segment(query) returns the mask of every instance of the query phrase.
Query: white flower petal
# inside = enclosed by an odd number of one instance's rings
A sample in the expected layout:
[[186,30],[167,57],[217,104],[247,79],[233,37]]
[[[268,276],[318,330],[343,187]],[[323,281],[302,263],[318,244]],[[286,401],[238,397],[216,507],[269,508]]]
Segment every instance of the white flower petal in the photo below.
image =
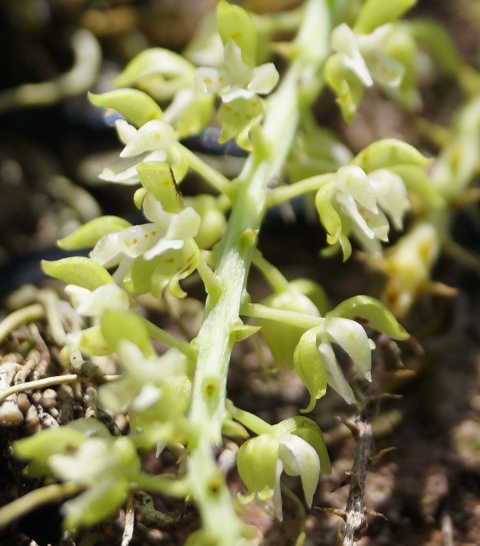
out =
[[93,438],[89,438],[80,446],[74,456],[55,454],[48,458],[48,463],[55,475],[65,480],[70,480],[79,483],[84,483],[101,476],[112,465],[111,455],[107,449],[107,445],[103,439]]
[[369,227],[364,218],[360,213],[354,200],[351,196],[343,193],[336,194],[336,199],[340,206],[341,211],[347,216],[350,217],[362,233],[369,239],[373,240],[375,237],[373,230]]
[[159,120],[151,120],[141,127],[131,139],[120,154],[121,157],[134,157],[144,152],[153,151],[157,149],[167,149],[176,141],[176,135],[174,129],[168,124]]
[[229,83],[227,75],[224,71],[206,67],[201,67],[196,70],[195,79],[195,88],[197,92],[204,95],[217,93],[227,86]]
[[173,216],[173,217],[167,232],[167,237],[173,239],[186,239],[196,236],[200,227],[201,221],[200,215],[191,207],[187,207],[179,213]]
[[366,174],[360,167],[353,165],[349,165],[339,168],[335,176],[335,184],[341,191],[353,197],[353,199],[365,208],[373,212],[377,212],[377,203],[375,193],[369,178]]
[[141,412],[146,410],[155,403],[161,398],[162,392],[159,388],[151,384],[145,384],[141,389],[137,396],[132,400],[131,407],[135,412]]
[[163,208],[161,204],[152,194],[147,192],[143,201],[143,212],[145,216],[149,221],[158,225],[163,233],[166,233],[170,224],[174,218],[175,214],[167,212]]
[[115,122],[115,126],[119,139],[126,145],[137,134],[137,130],[134,126],[130,124],[124,119],[119,119]]
[[372,78],[365,62],[362,56],[357,42],[357,38],[351,29],[347,24],[343,23],[332,31],[331,38],[331,42],[332,48],[342,54],[343,54],[343,61],[344,65],[357,75],[363,84],[367,87],[370,87],[374,84]]
[[272,498],[274,509],[274,513],[276,518],[281,522],[283,521],[283,514],[281,492],[280,479],[283,469],[283,465],[281,460],[279,459],[276,464],[276,480]]
[[174,240],[166,238],[162,238],[150,249],[144,253],[144,257],[146,260],[150,260],[154,258],[163,254],[169,250],[177,250],[182,249],[185,243],[183,239],[177,240],[179,239]]
[[105,311],[110,309],[127,310],[130,308],[130,304],[128,294],[116,284],[111,283],[99,287],[85,296],[76,308],[79,315],[92,317],[99,316]]
[[390,22],[379,27],[375,28],[373,32],[369,34],[365,34],[357,36],[357,40],[358,46],[361,52],[364,53],[381,49],[386,45],[393,31],[393,26]]
[[163,234],[162,234],[158,225],[153,223],[152,223],[130,227],[118,233],[118,240],[120,248],[123,254],[131,258],[135,258],[145,253],[155,245],[161,238]]
[[232,103],[238,99],[243,99],[249,101],[255,101],[259,102],[258,98],[255,92],[239,87],[235,86],[230,88],[226,91],[220,94],[222,99],[222,103]]
[[321,343],[318,348],[321,360],[325,370],[328,384],[337,392],[342,396],[347,403],[351,404],[355,403],[355,396],[350,386],[346,380],[339,366],[332,348],[329,343]]
[[242,87],[246,87],[252,78],[252,68],[243,62],[241,49],[239,47],[233,39],[229,39],[225,45],[224,54],[225,65],[228,72],[228,77],[230,85],[237,85]]
[[118,264],[122,256],[122,252],[120,248],[119,233],[117,232],[108,234],[101,237],[93,249],[90,254],[91,259],[97,263],[106,267],[110,267]]
[[272,63],[267,63],[253,69],[253,78],[248,85],[247,89],[256,93],[263,95],[270,93],[277,83],[279,79],[279,74],[274,64]]
[[352,320],[338,317],[333,317],[326,320],[325,329],[330,341],[334,342],[342,348],[350,357],[355,364],[361,371],[367,380],[371,380],[371,351],[369,339],[363,327],[358,323]]
[[394,225],[397,229],[401,229],[403,225],[403,217],[406,212],[410,208],[410,204],[405,186],[400,176],[386,169],[381,169],[371,173],[369,175],[378,203],[383,210],[391,219]]
[[401,83],[405,72],[405,68],[400,62],[377,51],[376,51],[364,56],[372,77],[374,81],[389,87],[398,87]]
[[315,449],[307,442],[301,438],[293,434],[287,434],[279,436],[279,457],[282,461],[285,471],[288,475],[295,476],[300,475],[307,505],[311,506],[313,498],[318,482],[320,474],[320,462],[319,457]]
[[121,161],[115,165],[103,169],[99,176],[101,180],[127,185],[133,185],[139,183],[139,178],[137,168],[142,158],[132,158]]
[[389,241],[388,240],[388,235],[390,227],[387,218],[384,213],[380,210],[376,213],[371,212],[367,210],[359,208],[359,212],[362,216],[363,220],[368,227],[373,233],[375,238],[385,242]]
[[77,308],[85,298],[87,298],[91,293],[91,291],[85,288],[75,285],[67,285],[64,290],[69,297],[71,301],[74,308]]

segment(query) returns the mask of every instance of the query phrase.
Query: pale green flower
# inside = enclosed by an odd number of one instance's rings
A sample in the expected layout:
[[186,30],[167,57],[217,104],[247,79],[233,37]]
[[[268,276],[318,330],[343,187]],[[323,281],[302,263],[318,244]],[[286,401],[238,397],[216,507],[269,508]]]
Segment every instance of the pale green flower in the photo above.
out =
[[172,415],[182,413],[188,407],[190,390],[190,381],[186,375],[187,361],[186,356],[173,348],[160,357],[146,358],[138,346],[128,340],[122,340],[118,347],[118,354],[125,370],[121,378],[100,388],[99,397],[103,406],[114,413],[128,412],[132,421],[132,426],[136,425],[141,426],[144,421],[148,423],[154,420],[162,420]]
[[257,67],[251,66],[245,63],[242,58],[242,51],[235,41],[231,39],[226,43],[224,50],[224,66],[220,69],[204,67],[198,68],[196,74],[196,89],[203,94],[219,94],[223,102],[230,102],[239,97],[253,99],[257,94],[264,95],[269,94],[278,82],[279,75],[273,63],[266,63]]
[[316,489],[320,473],[320,460],[316,451],[308,442],[293,434],[270,435],[264,434],[246,441],[241,447],[238,454],[238,468],[243,481],[252,494],[247,500],[254,498],[268,511],[265,501],[272,498],[275,516],[282,522],[283,517],[280,484],[280,477],[283,472],[291,476],[300,476],[307,504],[311,506],[313,495]]
[[390,226],[386,214],[391,218],[396,228],[401,230],[403,223],[403,216],[410,206],[403,181],[399,176],[385,169],[378,170],[367,174],[360,168],[351,164],[338,170],[335,179],[335,183],[338,190],[335,196],[341,212],[352,220],[352,232],[366,250],[372,252],[377,253],[381,251],[380,241],[387,242]]
[[[97,263],[106,267],[118,267],[113,276],[117,282],[121,283],[137,258],[142,257],[148,262],[163,255],[170,251],[174,251],[179,261],[177,269],[181,271],[187,264],[188,256],[195,251],[196,246],[193,240],[199,229],[201,220],[197,212],[190,206],[177,213],[166,212],[160,203],[154,196],[147,192],[144,199],[143,210],[146,217],[151,223],[129,227],[123,230],[105,235],[98,241],[91,253],[91,259]],[[173,258],[169,255],[169,264]],[[183,255],[185,250],[187,255]]]
[[109,283],[99,287],[92,291],[82,287],[74,285],[67,285],[64,290],[70,298],[74,307],[79,315],[91,317],[100,316],[106,309],[126,310],[130,308],[130,300],[128,294],[121,288],[117,284]]
[[401,63],[381,53],[381,49],[387,44],[393,29],[392,24],[386,24],[376,28],[372,33],[356,35],[347,24],[343,23],[332,31],[331,40],[332,48],[342,56],[343,65],[355,74],[365,87],[372,87],[375,82],[388,86],[396,87],[400,85],[405,69]]
[[328,456],[321,431],[313,421],[304,417],[294,417],[272,426],[272,431],[247,440],[240,448],[237,458],[238,469],[241,477],[250,493],[242,502],[248,502],[255,498],[262,508],[268,512],[267,500],[272,499],[275,516],[282,522],[283,516],[280,483],[281,474],[285,472],[288,476],[300,476],[307,506],[311,506],[321,470],[327,473],[331,470]]
[[347,24],[343,23],[332,31],[331,38],[331,46],[335,52],[328,58],[324,68],[325,80],[335,93],[345,119],[349,124],[353,119],[358,105],[363,95],[365,88],[370,88],[376,83],[381,85],[387,90],[398,90],[402,82],[405,72],[405,68],[402,63],[385,54],[382,50],[386,50],[393,28],[391,24],[385,24],[376,28],[369,34],[355,33]]
[[408,335],[388,309],[376,299],[366,296],[354,296],[341,303],[335,308],[327,313],[321,324],[304,332],[295,350],[294,359],[295,369],[309,391],[311,398],[310,403],[305,411],[311,411],[315,405],[315,401],[324,395],[328,384],[342,396],[347,403],[355,403],[355,396],[340,367],[333,346],[334,345],[343,350],[360,371],[366,380],[371,381],[371,352],[375,347],[374,342],[367,336],[363,324],[377,330],[394,339],[406,339]]
[[156,119],[149,121],[138,129],[123,119],[119,119],[114,123],[120,140],[126,145],[119,156],[125,159],[116,165],[104,169],[98,177],[104,180],[129,185],[140,183],[137,167],[143,162],[164,162],[168,160],[170,148],[176,140],[175,130],[166,122]]
[[387,242],[390,228],[389,217],[396,229],[401,229],[403,224],[403,216],[410,206],[405,185],[401,177],[388,169],[378,169],[367,174],[363,169],[355,165],[346,165],[337,171],[332,186],[319,192],[317,196],[317,206],[321,219],[330,235],[329,243],[333,243],[340,239],[346,258],[351,251],[346,238],[351,232],[366,251],[379,254],[381,250],[381,242]]
[[332,342],[345,351],[367,380],[371,381],[371,351],[375,345],[368,337],[363,327],[355,321],[338,317],[330,317],[325,320],[323,331],[318,336],[318,351],[321,363],[325,370],[327,383],[335,390],[349,403],[355,403],[355,396],[340,367],[332,346]]
[[[248,64],[243,61],[241,49],[233,39],[229,39],[225,45],[224,52],[224,65],[221,69],[204,67],[197,69],[195,86],[198,92],[205,94],[218,94],[222,101],[218,114],[219,119],[222,123],[222,130],[219,141],[223,142],[231,138],[238,137],[243,132],[247,131],[263,114],[263,107],[258,95],[268,95],[278,82],[279,75],[273,63],[266,63],[257,67]],[[246,141],[242,140],[242,145],[246,145]]]

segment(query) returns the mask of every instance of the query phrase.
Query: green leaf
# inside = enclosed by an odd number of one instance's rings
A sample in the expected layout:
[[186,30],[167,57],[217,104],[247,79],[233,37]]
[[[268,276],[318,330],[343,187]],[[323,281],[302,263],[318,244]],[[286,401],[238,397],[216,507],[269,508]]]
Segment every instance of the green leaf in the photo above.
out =
[[164,210],[171,213],[178,213],[182,208],[182,196],[176,183],[172,175],[172,171],[166,163],[160,162],[150,162],[146,163],[141,163],[137,168],[140,180],[145,189],[154,195],[156,199],[160,202]]
[[400,140],[388,138],[376,141],[365,148],[353,159],[351,163],[362,168],[367,174],[376,170],[384,168],[387,169],[402,165],[414,165],[424,167],[432,163],[432,159],[425,157],[414,147]]
[[74,250],[93,247],[103,235],[120,231],[132,225],[131,223],[117,216],[103,216],[92,220],[83,225],[69,235],[57,241],[57,245],[61,248],[67,250]]
[[220,35],[224,46],[231,39],[236,43],[242,52],[242,58],[245,63],[251,66],[256,66],[257,32],[250,16],[244,9],[239,6],[233,5],[223,0],[217,4],[217,22]]
[[105,268],[87,257],[69,257],[55,261],[49,261],[43,260],[41,264],[43,271],[48,275],[63,281],[69,284],[73,284],[85,288],[89,290],[93,290],[103,285],[114,282],[113,278]]
[[324,396],[327,388],[327,378],[320,357],[318,350],[317,338],[318,328],[313,328],[304,333],[294,351],[294,366],[296,371],[309,392],[311,397],[309,405],[301,412],[307,412],[312,411],[315,406],[316,400]]
[[163,112],[159,106],[150,96],[143,92],[138,90],[125,88],[127,89],[120,89],[100,94],[89,93],[88,98],[94,105],[106,108],[111,108],[125,117],[136,126],[140,127],[144,125],[149,121],[156,119],[163,120]]
[[100,320],[101,330],[104,337],[108,344],[116,351],[119,343],[123,340],[129,340],[139,348],[146,358],[154,357],[158,356],[150,340],[150,336],[144,323],[140,317],[133,312],[129,311],[125,311],[111,310],[104,313]]
[[354,31],[359,34],[370,34],[375,28],[391,22],[402,16],[406,11],[410,9],[416,4],[416,0],[367,0],[363,6],[353,28]]
[[361,324],[375,329],[387,335],[392,338],[401,340],[406,339],[410,336],[397,321],[392,313],[378,300],[369,296],[359,295],[350,298],[344,301],[327,314],[327,317],[340,317],[348,319],[358,320]]

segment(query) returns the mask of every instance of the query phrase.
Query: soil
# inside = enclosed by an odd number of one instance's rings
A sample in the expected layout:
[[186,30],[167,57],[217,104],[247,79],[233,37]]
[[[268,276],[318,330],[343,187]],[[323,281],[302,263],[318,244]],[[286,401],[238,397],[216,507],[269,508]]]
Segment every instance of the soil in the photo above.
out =
[[[358,542],[359,546],[480,546],[480,297],[477,274],[447,254],[442,256],[434,271],[434,279],[457,290],[450,298],[425,293],[403,321],[413,338],[396,346],[379,337],[374,355],[374,382],[366,395],[375,400],[373,457],[369,462],[365,491],[368,524]],[[63,298],[61,285],[43,277],[37,264],[40,258],[57,259],[54,241],[100,211],[125,216],[132,215],[131,191],[98,184],[95,173],[119,150],[114,132],[102,123],[84,97],[75,97],[44,108],[11,110],[0,114],[0,317],[43,298]],[[120,2],[109,0],[99,10],[92,2],[63,0],[19,3],[11,0],[0,6],[0,39],[4,74],[2,90],[24,83],[49,79],[68,69],[71,62],[66,29],[83,26],[97,34],[104,56],[99,81],[120,69],[136,48],[151,45],[182,49],[195,25],[197,13],[212,2]],[[318,255],[326,235],[301,214],[292,225],[273,217],[260,234],[260,249],[289,278],[310,277],[324,286],[333,304],[358,293],[379,294],[382,279],[357,255],[343,265],[339,259],[321,260]],[[18,396],[16,408],[6,402],[0,408],[0,506],[43,484],[25,480],[20,463],[12,457],[10,447],[15,440],[90,413],[85,396],[92,383],[57,386]],[[311,414],[325,432],[333,467],[332,475],[322,476],[311,510],[306,511],[306,545],[331,546],[337,544],[349,491],[349,477],[358,441],[342,420],[356,421],[359,411],[343,403],[336,394],[328,393]],[[239,406],[273,422],[296,414],[309,403],[304,389],[294,373],[265,374],[251,345],[247,342],[235,346],[229,380],[229,397]],[[413,118],[376,93],[368,93],[354,124],[346,129],[326,96],[317,104],[319,120],[340,131],[354,152],[380,137],[400,137],[429,151],[414,127]],[[14,330],[0,345],[0,370],[15,383],[61,374],[60,345],[50,325],[34,320]],[[125,513],[73,539],[61,538],[61,518],[56,505],[49,505],[0,532],[0,546],[54,545],[71,546],[121,544]],[[474,1],[464,0],[455,3],[422,1],[412,17],[430,16],[446,25],[467,61],[476,62],[480,13]],[[198,525],[195,509],[187,504],[156,496],[155,509],[175,519],[163,530],[139,524],[131,545],[180,545]],[[297,506],[285,497],[283,524],[272,520],[252,503],[245,508],[244,519],[260,529],[253,543],[265,546],[293,546],[297,535]],[[423,90],[426,117],[437,122],[448,123],[461,96],[455,81],[441,79]],[[477,208],[458,214],[452,233],[453,239],[474,254],[480,252]],[[145,311],[174,333],[182,333],[166,311],[145,305]],[[167,452],[159,459],[149,457],[143,462],[150,471],[165,471],[175,463]],[[266,286],[254,271],[248,288],[254,302],[266,296]],[[127,423],[100,414],[114,432],[122,433]],[[228,477],[232,492],[244,490],[234,469]],[[285,479],[285,484],[301,498],[298,479]],[[78,206],[79,199],[87,200],[85,210]],[[186,192],[196,184],[187,182]],[[32,287],[18,290],[26,282]]]

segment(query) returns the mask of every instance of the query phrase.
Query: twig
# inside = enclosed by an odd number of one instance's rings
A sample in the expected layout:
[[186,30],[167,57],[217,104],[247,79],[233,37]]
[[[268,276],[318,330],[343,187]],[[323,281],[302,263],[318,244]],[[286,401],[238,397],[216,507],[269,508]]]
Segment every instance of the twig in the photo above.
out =
[[352,432],[356,441],[353,466],[350,475],[350,486],[345,513],[344,515],[345,525],[342,531],[343,546],[356,546],[358,540],[362,535],[366,528],[367,524],[365,514],[365,486],[367,474],[367,470],[370,462],[372,449],[372,423],[376,410],[376,400],[372,398],[367,397],[363,403],[360,413],[355,422],[356,423],[345,422]]

